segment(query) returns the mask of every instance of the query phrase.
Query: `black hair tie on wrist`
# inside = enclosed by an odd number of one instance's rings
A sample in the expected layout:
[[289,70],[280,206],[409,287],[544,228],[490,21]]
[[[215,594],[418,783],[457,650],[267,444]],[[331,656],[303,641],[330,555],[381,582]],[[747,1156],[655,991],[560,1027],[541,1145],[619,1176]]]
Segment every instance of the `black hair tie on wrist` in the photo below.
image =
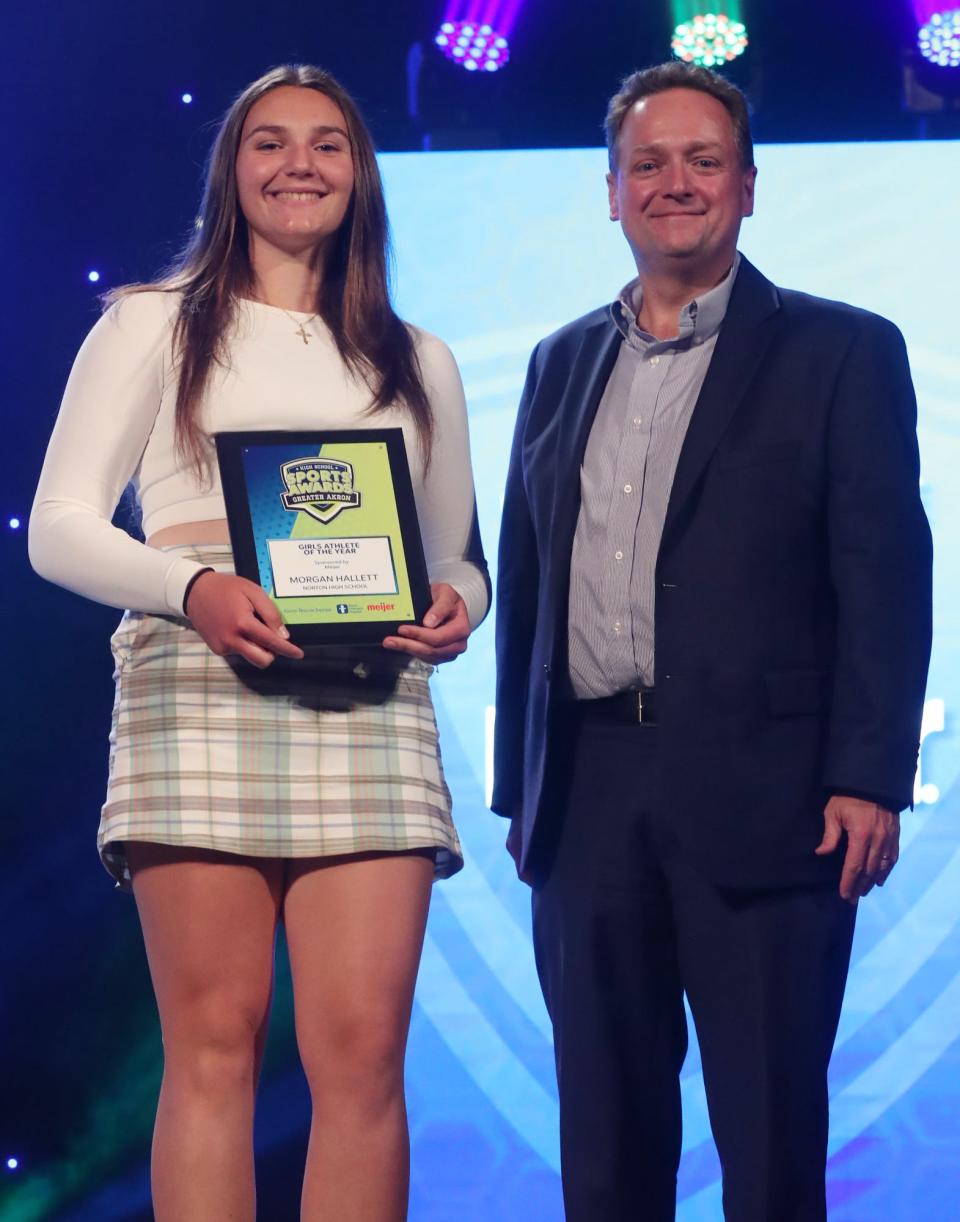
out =
[[194,573],[187,584],[183,595],[182,606],[183,614],[187,617],[187,604],[189,596],[197,580],[206,573],[216,571],[212,566],[207,566]]

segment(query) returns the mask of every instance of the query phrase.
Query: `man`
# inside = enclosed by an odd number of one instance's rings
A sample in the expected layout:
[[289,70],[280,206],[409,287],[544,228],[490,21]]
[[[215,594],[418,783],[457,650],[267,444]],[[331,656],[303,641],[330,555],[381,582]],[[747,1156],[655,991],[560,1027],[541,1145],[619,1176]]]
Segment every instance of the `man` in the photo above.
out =
[[711,1121],[723,1168],[725,1217],[736,1222],[812,1222],[826,1217],[827,1066],[836,1032],[858,899],[886,880],[897,860],[898,813],[911,800],[930,640],[930,535],[919,498],[915,405],[902,337],[891,323],[863,311],[773,287],[736,249],[741,220],[752,213],[756,173],[745,101],[733,85],[705,70],[674,62],[632,75],[611,102],[607,118],[610,217],[621,224],[639,273],[612,307],[595,311],[544,340],[533,354],[519,412],[505,498],[499,569],[495,811],[512,819],[508,844],[533,891],[534,947],[557,1046],[564,1195],[568,1222],[673,1219],[680,1148],[679,1073],[686,1049],[685,991],[697,1026]]

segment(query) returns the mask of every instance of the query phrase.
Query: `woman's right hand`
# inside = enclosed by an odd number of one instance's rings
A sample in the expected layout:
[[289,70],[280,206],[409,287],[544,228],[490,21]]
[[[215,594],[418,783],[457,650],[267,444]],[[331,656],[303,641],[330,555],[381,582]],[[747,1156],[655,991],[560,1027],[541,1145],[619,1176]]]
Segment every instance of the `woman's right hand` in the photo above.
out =
[[276,606],[257,584],[242,577],[209,571],[200,575],[194,582],[188,597],[185,610],[194,627],[214,654],[221,656],[237,654],[262,670],[270,665],[277,655],[293,658],[303,658],[303,651],[289,640],[289,633]]

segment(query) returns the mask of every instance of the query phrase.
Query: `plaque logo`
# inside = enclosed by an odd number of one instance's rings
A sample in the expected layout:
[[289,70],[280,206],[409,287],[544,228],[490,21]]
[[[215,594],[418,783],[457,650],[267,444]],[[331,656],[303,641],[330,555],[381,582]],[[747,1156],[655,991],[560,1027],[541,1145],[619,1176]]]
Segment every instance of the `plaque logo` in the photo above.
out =
[[280,473],[286,490],[281,495],[282,505],[289,511],[304,511],[325,525],[337,517],[343,510],[360,507],[362,494],[354,489],[354,471],[350,463],[332,459],[306,458],[282,463]]

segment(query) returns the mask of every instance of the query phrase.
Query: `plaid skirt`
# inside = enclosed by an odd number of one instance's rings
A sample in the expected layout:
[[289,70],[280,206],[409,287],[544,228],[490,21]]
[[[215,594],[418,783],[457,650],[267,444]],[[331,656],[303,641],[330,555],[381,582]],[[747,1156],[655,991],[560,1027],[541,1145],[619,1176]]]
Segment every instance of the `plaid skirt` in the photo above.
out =
[[[124,890],[131,884],[124,843],[142,841],[274,858],[323,856],[375,851],[434,850],[435,878],[449,877],[464,864],[440,757],[436,724],[428,681],[433,668],[418,660],[380,653],[360,668],[345,650],[323,660],[277,661],[263,672],[239,659],[214,656],[186,619],[127,611],[112,639],[116,687],[111,729],[108,789],[99,827],[98,848],[105,867]],[[233,568],[229,547],[168,548],[229,573]]]

